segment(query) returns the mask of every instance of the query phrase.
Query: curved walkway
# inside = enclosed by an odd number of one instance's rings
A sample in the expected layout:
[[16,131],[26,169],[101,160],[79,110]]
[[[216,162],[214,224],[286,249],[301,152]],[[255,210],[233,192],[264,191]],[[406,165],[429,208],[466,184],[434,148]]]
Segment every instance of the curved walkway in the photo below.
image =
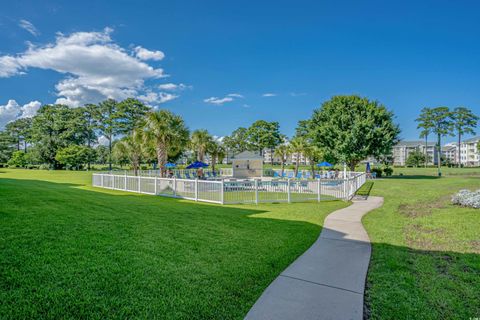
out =
[[286,319],[363,319],[363,300],[365,281],[371,253],[371,247],[369,237],[361,222],[361,218],[369,211],[379,207],[383,204],[383,197],[370,197],[366,200],[354,200],[352,205],[329,214],[325,220],[322,232],[316,242],[273,281],[248,313],[245,319],[273,319],[277,320]]

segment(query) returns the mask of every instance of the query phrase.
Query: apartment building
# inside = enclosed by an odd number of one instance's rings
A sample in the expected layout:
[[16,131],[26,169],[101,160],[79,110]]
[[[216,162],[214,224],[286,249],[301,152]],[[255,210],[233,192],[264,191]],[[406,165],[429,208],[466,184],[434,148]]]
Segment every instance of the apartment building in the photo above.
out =
[[393,147],[393,164],[397,166],[404,166],[408,157],[411,152],[418,151],[422,153],[426,151],[428,156],[429,160],[428,164],[432,165],[436,165],[438,162],[438,157],[436,144],[433,142],[429,142],[425,148],[425,142],[421,141],[402,141]]
[[[300,165],[309,165],[310,163],[308,159],[304,155],[300,153],[301,154],[292,154],[287,157],[286,165],[287,164],[288,165],[295,164],[298,160]],[[273,158],[273,163],[278,164],[282,163],[281,162],[281,158],[274,155],[274,151],[273,153],[271,149],[267,149],[263,150],[264,163],[268,163],[268,164],[272,162],[272,156]]]
[[458,162],[458,151],[457,144],[453,143],[451,143],[444,145],[442,148],[442,155],[444,159],[449,160],[447,161],[453,164],[457,164]]
[[480,136],[472,138],[462,141],[460,148],[460,157],[461,163],[465,166],[480,166],[480,155],[478,150],[478,146],[480,143]]

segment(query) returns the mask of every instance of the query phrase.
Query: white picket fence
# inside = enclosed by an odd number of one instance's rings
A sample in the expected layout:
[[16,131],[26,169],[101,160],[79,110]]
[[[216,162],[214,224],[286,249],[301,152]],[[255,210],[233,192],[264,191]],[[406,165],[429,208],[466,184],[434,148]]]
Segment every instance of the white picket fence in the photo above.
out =
[[271,180],[267,181],[258,179],[245,181],[209,180],[166,178],[142,176],[136,176],[95,173],[92,178],[92,186],[139,193],[187,199],[191,200],[223,204],[275,202],[285,202],[318,201],[335,199],[350,200],[355,193],[366,181],[365,173],[350,174],[350,179],[322,179],[308,180],[286,179]]

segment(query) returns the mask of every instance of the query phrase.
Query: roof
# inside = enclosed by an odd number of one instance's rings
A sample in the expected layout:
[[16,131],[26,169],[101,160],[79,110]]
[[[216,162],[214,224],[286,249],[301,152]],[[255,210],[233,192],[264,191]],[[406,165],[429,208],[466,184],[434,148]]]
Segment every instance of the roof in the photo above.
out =
[[[425,142],[423,141],[417,140],[419,141],[401,141],[395,146],[406,146],[411,147],[420,146],[424,146],[425,144]],[[427,146],[432,146],[432,147],[436,145],[436,143],[434,142],[429,142],[428,141]]]
[[480,136],[475,136],[477,137],[471,137],[473,138],[466,139],[461,142],[465,143],[471,143],[478,142],[480,140]]
[[456,150],[456,146],[452,145],[446,145],[442,147],[442,151],[449,151]]
[[233,157],[233,160],[263,160],[263,157],[261,156],[257,153],[249,151],[244,151],[238,154]]

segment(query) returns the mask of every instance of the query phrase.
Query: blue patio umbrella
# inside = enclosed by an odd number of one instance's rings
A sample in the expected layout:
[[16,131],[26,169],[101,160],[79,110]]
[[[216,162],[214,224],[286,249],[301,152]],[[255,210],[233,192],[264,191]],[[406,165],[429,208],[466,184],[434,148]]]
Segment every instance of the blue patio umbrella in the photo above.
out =
[[366,164],[366,173],[370,173],[371,171],[370,163],[368,161]]
[[175,168],[176,166],[176,164],[172,163],[166,163],[165,166],[167,168]]
[[332,167],[333,165],[328,162],[324,161],[322,162],[317,164],[318,167]]
[[200,161],[195,161],[195,162],[191,164],[186,167],[188,169],[194,169],[208,167],[208,164],[206,164]]

